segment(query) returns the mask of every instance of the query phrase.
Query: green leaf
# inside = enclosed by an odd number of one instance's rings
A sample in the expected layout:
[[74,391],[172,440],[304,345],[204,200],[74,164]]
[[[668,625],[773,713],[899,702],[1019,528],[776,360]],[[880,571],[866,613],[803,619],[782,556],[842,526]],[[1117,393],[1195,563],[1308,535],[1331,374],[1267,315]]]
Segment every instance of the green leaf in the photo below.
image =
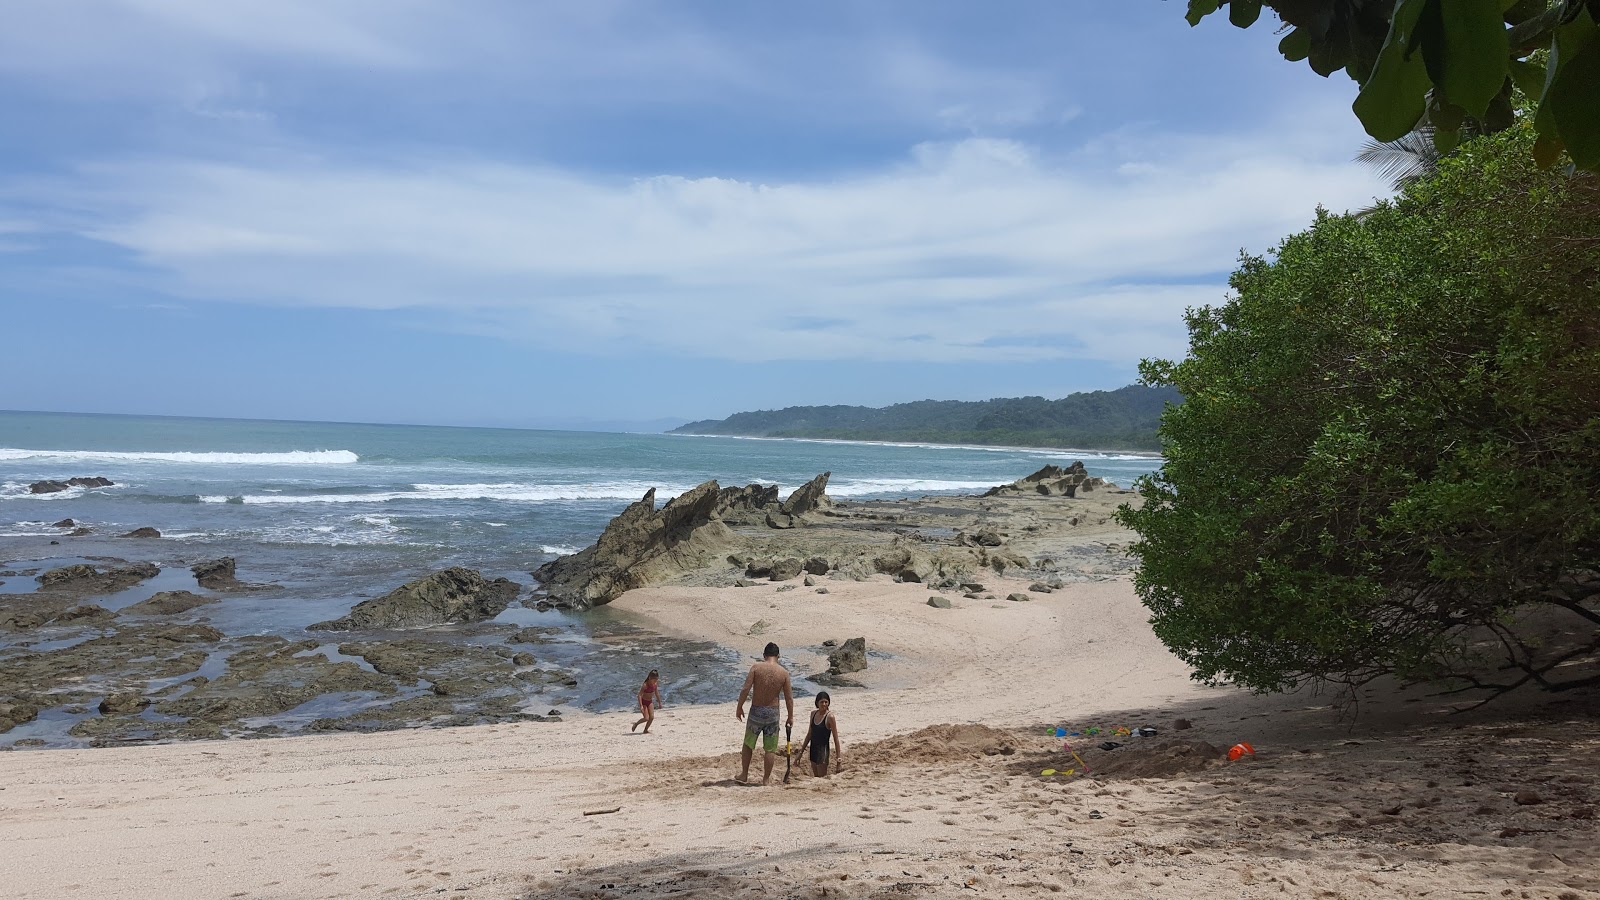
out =
[[1543,66],[1532,60],[1510,60],[1508,66],[1509,74],[1516,85],[1530,100],[1537,102],[1543,95],[1546,77],[1546,71]]
[[1461,138],[1461,133],[1459,129],[1435,128],[1433,136],[1435,148],[1441,156],[1449,153],[1459,146]]
[[1415,33],[1424,12],[1437,0],[1400,0],[1392,16],[1390,31],[1373,71],[1353,104],[1353,109],[1370,136],[1379,141],[1394,141],[1410,132],[1425,111],[1425,95],[1431,83],[1421,54],[1412,52]]
[[1221,0],[1190,0],[1185,18],[1192,27],[1198,25],[1203,18],[1215,12],[1220,8]]
[[1254,24],[1260,16],[1262,4],[1261,0],[1230,0],[1229,9],[1229,18],[1231,23],[1238,28],[1247,28]]
[[1442,35],[1444,42],[1440,83],[1452,100],[1476,117],[1482,117],[1491,101],[1500,90],[1506,76],[1510,49],[1499,0],[1452,0],[1448,14],[1442,16]]
[[1600,168],[1600,106],[1595,102],[1600,96],[1600,34],[1591,27],[1588,39],[1573,55],[1564,59],[1546,91],[1540,113],[1548,111],[1549,117],[1573,161],[1580,168],[1593,171]]
[[1280,42],[1278,50],[1288,61],[1300,61],[1306,59],[1310,52],[1312,41],[1309,31],[1304,28],[1296,28],[1285,36]]

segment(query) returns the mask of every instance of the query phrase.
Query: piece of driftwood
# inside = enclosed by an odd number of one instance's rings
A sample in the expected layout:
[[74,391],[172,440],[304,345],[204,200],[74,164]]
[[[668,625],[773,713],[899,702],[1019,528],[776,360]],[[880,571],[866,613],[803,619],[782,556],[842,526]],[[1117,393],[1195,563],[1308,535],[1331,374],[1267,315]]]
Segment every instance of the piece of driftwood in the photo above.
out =
[[581,814],[584,816],[590,816],[616,813],[620,811],[621,807],[614,807],[616,808],[585,811]]

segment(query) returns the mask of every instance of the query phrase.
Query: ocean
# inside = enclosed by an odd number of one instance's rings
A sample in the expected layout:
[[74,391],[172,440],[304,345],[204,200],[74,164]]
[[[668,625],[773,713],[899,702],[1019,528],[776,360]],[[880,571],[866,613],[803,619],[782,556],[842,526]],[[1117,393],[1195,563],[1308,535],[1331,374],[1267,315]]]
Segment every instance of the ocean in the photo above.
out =
[[[611,518],[654,486],[658,504],[703,482],[778,484],[784,495],[821,472],[832,471],[828,492],[835,499],[971,494],[1022,477],[1045,465],[1083,461],[1089,473],[1126,486],[1161,462],[1147,455],[1082,451],[695,436],[16,412],[0,412],[0,570],[76,563],[86,551],[176,566],[128,596],[94,601],[115,608],[161,590],[189,586],[186,567],[196,561],[232,555],[242,581],[280,584],[285,591],[235,595],[206,614],[226,634],[276,634],[303,641],[307,624],[341,616],[354,604],[433,571],[460,565],[531,587],[530,569],[592,543]],[[683,676],[666,684],[669,696],[684,702],[717,700],[742,678],[742,663],[718,648],[665,643],[611,610],[539,613],[515,604],[500,620],[520,624],[558,624],[566,635],[563,662],[585,674],[567,703],[592,710],[629,707],[640,661],[626,658],[641,647],[682,660]],[[31,495],[31,482],[103,475],[115,485]],[[0,593],[25,593],[37,587],[31,576],[0,576]],[[52,523],[69,518],[94,530],[94,538],[68,538]],[[73,743],[37,722],[25,732],[56,747]],[[160,530],[160,542],[113,538],[141,526]],[[18,638],[0,634],[0,655],[6,652]]]

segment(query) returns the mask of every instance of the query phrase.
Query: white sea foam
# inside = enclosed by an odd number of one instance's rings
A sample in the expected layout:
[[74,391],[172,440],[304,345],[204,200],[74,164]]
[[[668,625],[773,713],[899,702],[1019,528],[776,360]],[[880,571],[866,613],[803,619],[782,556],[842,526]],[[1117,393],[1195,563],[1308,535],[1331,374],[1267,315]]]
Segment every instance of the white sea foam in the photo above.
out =
[[999,482],[956,481],[900,478],[885,478],[881,479],[864,479],[828,484],[827,493],[831,496],[847,497],[874,494],[905,494],[958,491],[982,491],[996,486]]
[[356,463],[360,459],[356,453],[346,450],[265,452],[189,452],[42,450],[0,448],[0,461],[33,460],[51,462],[161,462],[189,464],[272,465],[335,465]]
[[0,499],[28,499],[52,501],[69,499],[81,496],[85,493],[87,489],[75,486],[69,487],[64,490],[38,494],[32,493],[28,483],[7,481],[0,485]]
[[556,545],[540,545],[539,550],[544,553],[562,556],[574,554],[579,552],[580,548]]
[[[493,500],[519,502],[585,501],[594,500],[637,500],[652,487],[658,487],[658,504],[674,493],[682,493],[687,487],[668,486],[664,487],[641,482],[558,485],[512,483],[486,484],[413,484],[411,490],[376,490],[366,493],[316,494],[245,494],[241,501],[247,504],[373,503],[395,500]],[[199,500],[208,503],[226,503],[230,498],[222,495],[202,495]]]

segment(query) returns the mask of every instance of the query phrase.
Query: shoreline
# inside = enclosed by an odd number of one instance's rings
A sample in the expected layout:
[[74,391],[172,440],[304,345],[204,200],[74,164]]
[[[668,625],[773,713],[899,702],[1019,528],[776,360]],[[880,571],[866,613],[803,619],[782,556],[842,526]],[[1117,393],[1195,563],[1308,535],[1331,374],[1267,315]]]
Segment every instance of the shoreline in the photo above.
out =
[[[618,608],[747,654],[775,638],[798,670],[817,639],[858,630],[891,653],[858,676],[873,688],[834,690],[844,746],[842,774],[826,781],[795,771],[790,785],[734,786],[739,731],[731,703],[665,707],[651,736],[628,734],[633,712],[576,716],[562,725],[531,723],[0,755],[0,883],[20,896],[411,897],[443,892],[469,898],[557,897],[960,896],[1028,897],[1092,889],[1114,895],[1374,898],[1523,889],[1540,898],[1600,892],[1595,820],[1596,697],[1518,701],[1460,714],[1425,693],[1372,689],[1355,721],[1341,720],[1325,697],[1263,696],[1193,684],[1179,662],[1159,648],[1126,579],[1070,585],[1026,603],[974,601],[949,610],[927,607],[919,585],[866,580],[821,595],[761,588],[649,588],[623,595]],[[1079,744],[1093,776],[1041,777],[1042,768],[1061,766],[1051,728],[1092,726],[1155,726],[1160,733],[1109,751]],[[1177,751],[1250,739],[1259,755],[1236,764]],[[759,617],[773,629],[748,634]]]

